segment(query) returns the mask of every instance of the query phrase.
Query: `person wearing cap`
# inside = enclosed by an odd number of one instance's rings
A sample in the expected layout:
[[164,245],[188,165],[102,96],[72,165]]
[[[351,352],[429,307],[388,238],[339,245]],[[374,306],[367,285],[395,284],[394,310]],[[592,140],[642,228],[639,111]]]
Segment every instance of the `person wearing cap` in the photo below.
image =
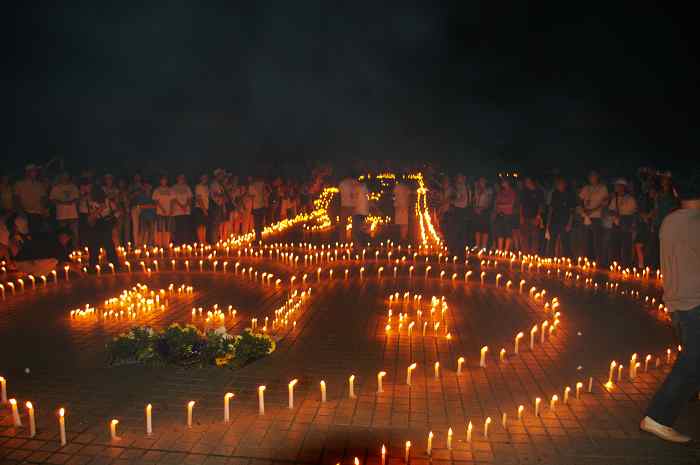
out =
[[614,183],[614,191],[608,205],[608,213],[612,218],[611,254],[610,261],[617,260],[625,267],[632,267],[633,244],[637,214],[637,203],[635,198],[629,193],[627,180],[623,179],[617,179]]
[[675,430],[673,426],[681,414],[687,407],[688,400],[697,396],[697,391],[700,384],[700,170],[696,168],[694,172],[685,173],[678,182],[677,189],[681,200],[680,209],[669,214],[664,220],[660,228],[661,270],[663,277],[664,301],[671,315],[672,320],[679,333],[682,350],[677,353],[677,357],[670,372],[652,399],[640,424],[641,429],[665,440],[678,443],[689,443],[691,438]]
[[38,179],[39,173],[39,169],[36,165],[30,164],[25,167],[25,177],[16,183],[14,187],[15,203],[19,210],[25,214],[28,220],[30,233],[39,232],[43,229],[44,220],[48,213],[46,206],[47,192],[47,188],[45,184]]
[[581,212],[587,247],[589,251],[588,255],[599,264],[603,263],[605,253],[603,235],[604,237],[603,224],[603,210],[608,203],[609,195],[606,185],[600,182],[600,175],[595,171],[590,171],[588,178],[589,183],[581,188],[579,193],[579,197],[582,203]]

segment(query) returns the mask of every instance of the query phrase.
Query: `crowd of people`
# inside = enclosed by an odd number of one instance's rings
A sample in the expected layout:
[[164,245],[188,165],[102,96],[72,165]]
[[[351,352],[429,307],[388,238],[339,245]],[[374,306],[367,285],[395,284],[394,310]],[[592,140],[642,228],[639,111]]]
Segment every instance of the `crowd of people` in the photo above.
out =
[[[352,228],[339,227],[339,240],[363,241],[368,234],[366,218],[371,214],[392,219],[391,237],[403,241],[416,238],[417,230],[412,208],[416,199],[416,187],[399,175],[392,187],[372,185],[356,171],[333,177],[330,167],[314,169],[309,179],[303,181],[275,176],[237,176],[222,169],[203,174],[195,181],[182,174],[172,177],[163,175],[147,178],[137,173],[129,177],[95,176],[89,171],[76,178],[64,172],[51,173],[34,165],[28,165],[22,178],[13,182],[6,176],[0,177],[0,252],[4,258],[31,258],[49,253],[63,257],[75,248],[105,249],[109,261],[116,262],[115,247],[129,243],[167,247],[171,243],[212,243],[231,234],[260,233],[264,225],[295,216],[300,211],[310,211],[313,201],[326,185],[339,187],[338,200],[332,205],[332,216],[344,220],[349,218]],[[502,173],[490,180],[483,176],[469,179],[464,175],[446,176],[429,166],[424,169],[428,207],[437,230],[454,251],[466,245],[546,256],[590,257],[603,267],[614,262],[626,267],[658,267],[658,232],[663,219],[679,205],[670,174],[641,168],[633,178],[604,180],[593,170],[584,180],[555,175],[541,178],[513,173]],[[381,186],[386,201],[370,202],[371,192]]]
[[615,263],[625,267],[657,267],[659,262],[658,232],[663,219],[680,204],[670,172],[661,173],[641,168],[634,178],[618,178],[604,180],[598,172],[592,170],[585,179],[574,179],[555,174],[547,179],[538,179],[532,176],[507,173],[500,175],[494,183],[482,176],[468,183],[464,175],[458,175],[451,179],[447,176],[433,176],[429,178],[429,205],[448,243],[475,245],[479,247],[547,256],[589,257],[603,267]]

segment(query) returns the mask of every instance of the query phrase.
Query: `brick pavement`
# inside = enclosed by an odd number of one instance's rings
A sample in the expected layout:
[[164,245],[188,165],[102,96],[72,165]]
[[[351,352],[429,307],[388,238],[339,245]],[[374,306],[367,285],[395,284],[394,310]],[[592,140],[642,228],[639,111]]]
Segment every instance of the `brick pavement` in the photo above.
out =
[[[229,268],[227,272],[195,269],[153,273],[150,277],[140,272],[86,277],[17,292],[0,303],[0,374],[7,379],[9,396],[32,401],[37,411],[37,436],[28,438],[26,412],[21,408],[23,428],[14,428],[7,404],[0,411],[0,462],[5,463],[224,464],[315,463],[381,463],[380,447],[387,447],[386,464],[404,463],[405,441],[411,441],[411,463],[584,464],[695,464],[700,460],[697,449],[671,445],[639,432],[638,423],[647,402],[667,371],[665,349],[674,345],[669,326],[658,309],[643,300],[646,295],[659,298],[659,288],[644,281],[622,280],[615,292],[606,288],[607,275],[589,275],[599,285],[597,291],[582,278],[559,279],[554,271],[513,269],[506,263],[485,265],[485,284],[481,284],[479,260],[471,257],[469,264],[438,263],[433,255],[427,280],[424,261],[415,262],[411,279],[408,275],[409,260],[392,276],[393,263],[383,257],[359,263],[348,260],[292,265],[280,259],[253,257],[238,258],[242,265],[275,274],[281,285],[267,284]],[[130,322],[76,321],[68,317],[71,308],[97,303],[140,281],[156,289],[172,283],[193,285],[195,294],[171,301],[167,312],[151,315],[142,322],[158,326],[192,321],[191,307],[235,306],[238,316],[225,322],[234,333],[249,325],[250,318],[269,316],[289,294],[291,276],[298,276],[294,286],[299,289],[304,272],[313,296],[294,329],[284,332],[275,354],[241,369],[106,366],[104,344],[112,336],[132,326]],[[431,320],[424,337],[420,323],[429,317],[431,295],[444,298],[448,306],[437,333]],[[420,321],[412,300],[406,307],[392,302],[391,331],[386,331],[390,293],[422,294]],[[631,353],[654,354],[649,371],[629,380],[627,367]],[[553,310],[543,308],[555,295],[560,301],[561,320],[556,330],[541,343],[541,323],[554,321]],[[691,404],[679,423],[679,429],[699,437],[698,404]],[[625,364],[622,380],[606,389],[609,362],[614,359]],[[56,409],[66,408],[67,446],[59,445]],[[223,423],[223,394],[229,391],[236,395],[231,402],[231,423]],[[153,404],[153,436],[145,436],[144,405]],[[266,415],[258,415],[257,387],[265,384]],[[288,409],[287,382],[297,378],[294,409]],[[185,426],[185,404],[195,399],[193,428]],[[110,441],[108,421],[118,418],[120,441]],[[532,285],[548,291],[545,299],[535,300],[527,292]],[[519,356],[513,353],[514,335],[523,330]],[[348,376],[355,375],[355,399],[348,396]],[[486,367],[479,367],[480,347],[487,345]],[[406,385],[406,367],[415,362],[411,386]],[[533,351],[529,347],[529,330],[538,324]],[[377,393],[377,372],[385,371],[382,393]],[[319,381],[327,383],[327,402],[321,402]],[[428,431],[434,432],[431,457],[426,454]],[[540,416],[534,416],[534,398],[541,397]],[[578,381],[585,384],[579,400],[573,391]],[[567,404],[563,402],[565,386],[573,388]],[[465,357],[461,374],[457,374],[457,358]],[[447,429],[454,430],[450,450],[447,446]],[[486,417],[492,418],[487,438],[484,434]],[[517,289],[520,278],[528,281],[522,293]],[[553,410],[549,407],[552,395],[560,397]],[[594,377],[592,394],[587,392],[588,378]],[[408,314],[399,331],[399,312]],[[474,270],[467,283],[463,282],[466,269]],[[501,347],[507,350],[505,361],[498,360]],[[469,421],[474,426],[468,442],[466,429]],[[379,266],[385,267],[382,279],[376,278]],[[517,415],[519,405],[525,406],[521,421]],[[407,328],[410,321],[415,321],[411,337]],[[505,429],[501,424],[503,412],[508,416]],[[323,269],[318,283],[316,269]],[[435,377],[435,361],[441,366]]]

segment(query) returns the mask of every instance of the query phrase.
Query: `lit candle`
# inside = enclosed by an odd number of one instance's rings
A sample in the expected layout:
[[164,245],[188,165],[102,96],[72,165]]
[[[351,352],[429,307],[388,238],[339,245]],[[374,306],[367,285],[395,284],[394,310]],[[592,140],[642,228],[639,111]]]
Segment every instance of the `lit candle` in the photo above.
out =
[[381,465],[386,465],[386,448],[384,444],[382,444],[381,453]]
[[539,416],[539,410],[541,402],[541,398],[537,397],[536,396],[535,403],[535,413],[534,411],[535,416]]
[[230,420],[230,399],[234,397],[234,393],[229,392],[225,394],[224,399],[224,422],[228,423]]
[[405,446],[405,463],[409,463],[410,457],[411,442],[410,441],[406,441]]
[[588,384],[588,392],[590,393],[592,392],[593,384],[593,377],[589,377]]
[[535,325],[531,328],[530,335],[530,350],[533,350],[534,348],[535,337],[538,330],[538,326],[536,325]]
[[555,411],[556,405],[556,404],[558,401],[558,397],[557,395],[553,395],[550,401],[550,410]]
[[452,449],[452,440],[453,432],[451,426],[449,429],[448,427],[447,440],[447,449],[450,450]]
[[505,429],[507,429],[507,413],[503,412],[502,415],[502,427]]
[[377,391],[378,393],[382,393],[383,391],[383,387],[382,380],[386,373],[385,371],[380,371],[377,375],[377,384],[378,386]]
[[433,436],[434,436],[432,431],[430,431],[428,435],[427,448],[427,455],[430,456],[432,455],[432,444]]
[[349,398],[355,398],[356,396],[354,390],[354,386],[355,376],[354,374],[350,376],[348,380],[349,382]]
[[120,439],[117,434],[117,426],[119,422],[117,419],[112,419],[110,423],[110,437],[112,441],[116,441]]
[[59,411],[59,422],[60,442],[61,446],[65,446],[67,442],[66,440],[65,421],[65,412],[64,408],[60,408]]
[[458,376],[462,371],[462,367],[465,361],[464,357],[462,357],[460,356],[457,360],[457,372]]
[[491,422],[492,421],[490,417],[487,417],[484,424],[484,438],[487,439],[488,439],[488,429]]
[[480,367],[486,367],[486,355],[488,351],[488,346],[483,346],[480,351]]
[[15,427],[21,427],[22,425],[21,418],[20,418],[16,399],[12,398],[9,401],[11,408],[13,423]]
[[501,362],[504,362],[505,360],[506,352],[505,348],[503,348],[500,350],[499,357]]
[[437,381],[439,378],[439,373],[440,365],[439,361],[436,361],[434,365],[434,376]]
[[648,370],[649,362],[651,361],[652,357],[651,353],[650,355],[649,353],[645,358],[644,368],[644,372],[647,372]]
[[622,377],[623,369],[623,364],[621,364],[618,366],[617,375],[617,381],[620,382]]
[[563,400],[564,404],[568,404],[569,397],[571,389],[568,385],[567,387],[565,387]]
[[146,415],[146,433],[148,436],[152,435],[152,406],[149,402],[146,407],[145,409]]
[[520,339],[524,337],[524,333],[520,332],[515,336],[514,347],[514,352],[516,355],[519,354],[519,343]]
[[324,380],[320,381],[321,400],[321,402],[326,402],[326,384]]
[[471,421],[469,421],[467,427],[467,441],[470,442],[471,442],[472,431],[473,429],[473,425]]
[[29,421],[30,438],[31,437],[35,437],[36,433],[36,429],[35,412],[32,403],[28,401],[25,405],[27,410]]
[[[542,321],[541,329],[540,340],[541,344],[544,344],[545,341],[546,329],[549,324],[549,323],[546,319],[543,323]],[[553,325],[550,329],[550,332],[553,328]]]
[[266,386],[262,385],[258,387],[259,411],[259,415],[264,415],[265,411],[264,394],[264,392],[266,388]]
[[187,405],[187,424],[188,428],[191,428],[192,426],[193,409],[195,404],[195,401],[189,401]]
[[414,362],[413,364],[409,365],[407,369],[406,384],[410,386],[411,386],[411,375],[413,370],[417,367],[417,363]]
[[0,376],[0,400],[2,404],[7,403],[7,390],[6,385],[7,383],[5,378],[4,377]]
[[580,393],[583,386],[583,383],[581,382],[577,382],[576,385],[576,399],[579,400],[580,398]]
[[523,419],[522,418],[524,410],[524,405],[519,405],[517,412],[517,416],[519,421]]
[[637,353],[633,353],[630,360],[629,371],[629,377],[633,380],[635,376],[634,369],[637,358]]
[[616,361],[613,360],[610,365],[609,372],[609,378],[607,384],[608,385],[612,385],[613,383],[613,377],[615,369],[617,365]]

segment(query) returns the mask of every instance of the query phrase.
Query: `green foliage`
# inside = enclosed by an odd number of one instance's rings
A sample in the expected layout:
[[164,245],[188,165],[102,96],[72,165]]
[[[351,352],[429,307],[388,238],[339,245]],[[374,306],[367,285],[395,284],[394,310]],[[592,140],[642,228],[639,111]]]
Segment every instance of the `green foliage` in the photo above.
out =
[[241,366],[260,358],[275,350],[275,342],[268,335],[255,334],[248,330],[235,338],[225,332],[224,328],[214,331],[201,332],[195,326],[174,324],[159,333],[148,327],[134,327],[129,332],[121,334],[107,344],[111,364],[145,363],[150,364],[158,364],[165,363],[192,366],[192,365]]
[[235,348],[237,363],[244,365],[272,353],[276,347],[275,341],[267,335],[253,333],[250,329],[246,329],[242,334],[236,337]]

